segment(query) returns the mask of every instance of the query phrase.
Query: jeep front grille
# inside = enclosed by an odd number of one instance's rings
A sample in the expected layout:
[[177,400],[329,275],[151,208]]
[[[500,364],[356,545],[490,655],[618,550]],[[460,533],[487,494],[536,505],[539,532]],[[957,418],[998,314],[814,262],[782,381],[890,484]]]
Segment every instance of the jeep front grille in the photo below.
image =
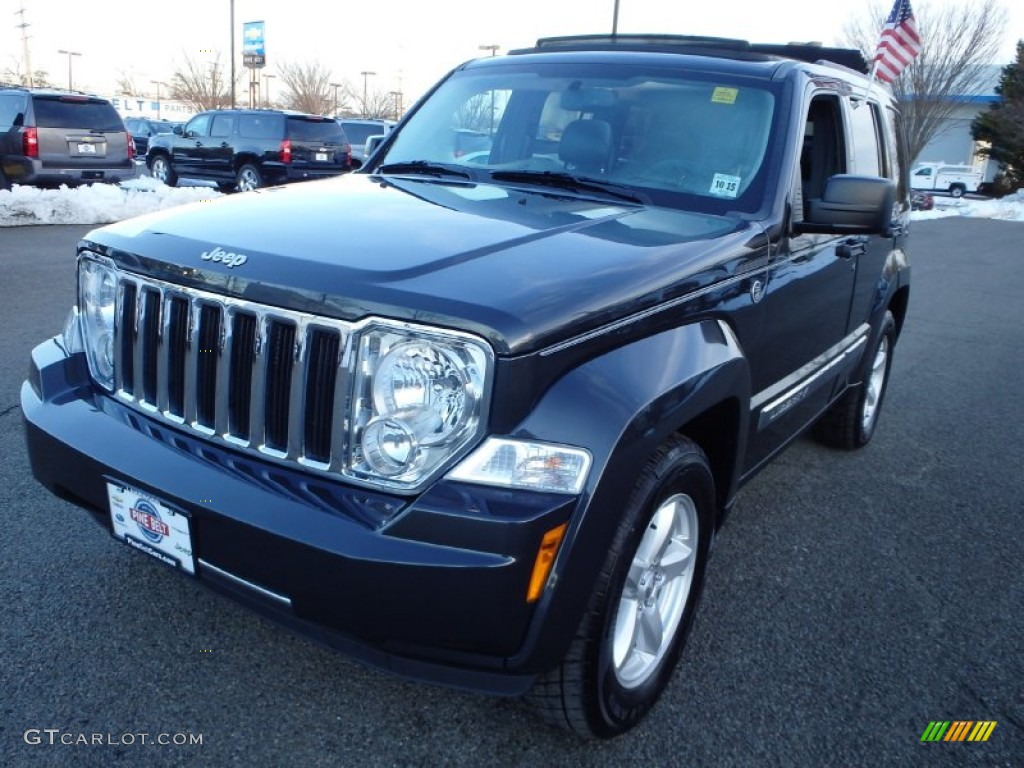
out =
[[115,350],[115,390],[118,397],[144,412],[202,435],[263,456],[328,471],[339,471],[344,461],[344,427],[349,377],[345,364],[353,335],[350,323],[244,301],[119,272]]

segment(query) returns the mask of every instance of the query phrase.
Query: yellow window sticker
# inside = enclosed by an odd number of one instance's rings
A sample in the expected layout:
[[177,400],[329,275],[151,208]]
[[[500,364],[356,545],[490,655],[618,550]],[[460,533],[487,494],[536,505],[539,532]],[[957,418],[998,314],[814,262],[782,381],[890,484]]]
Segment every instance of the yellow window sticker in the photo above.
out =
[[716,87],[713,92],[711,102],[719,104],[726,104],[731,105],[735,103],[738,95],[738,88]]

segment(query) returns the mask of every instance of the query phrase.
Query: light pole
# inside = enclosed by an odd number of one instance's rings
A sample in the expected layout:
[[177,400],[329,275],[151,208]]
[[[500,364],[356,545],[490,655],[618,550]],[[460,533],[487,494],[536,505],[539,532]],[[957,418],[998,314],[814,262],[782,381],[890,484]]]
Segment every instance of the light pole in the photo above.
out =
[[157,120],[161,120],[161,107],[160,88],[163,82],[159,81],[150,81],[150,83],[156,86],[157,115]]
[[612,35],[613,37],[617,36],[617,31],[619,11],[619,0],[615,0],[614,5],[613,14]]
[[394,98],[394,117],[395,121],[400,120],[402,107],[402,91],[392,91],[388,93]]
[[69,91],[73,90],[72,83],[72,57],[82,55],[81,53],[67,50],[59,49],[58,54],[66,54],[68,57],[68,89]]
[[[235,87],[236,73],[235,69],[236,65],[235,58],[235,5],[234,0],[230,0],[230,51],[231,65],[230,69],[231,75],[231,107],[233,110],[236,106],[236,92]],[[219,102],[220,97],[218,94],[217,98]]]
[[267,73],[269,74],[263,74],[262,77],[267,80],[265,91],[265,103],[268,110],[271,106],[270,89],[270,80],[277,76]]
[[368,102],[368,76],[375,75],[378,73],[372,71],[363,71],[360,73],[364,79],[363,102],[363,109],[364,117],[369,117]]
[[329,85],[334,88],[334,117],[337,118],[338,116],[338,88],[343,85],[339,83],[330,83]]

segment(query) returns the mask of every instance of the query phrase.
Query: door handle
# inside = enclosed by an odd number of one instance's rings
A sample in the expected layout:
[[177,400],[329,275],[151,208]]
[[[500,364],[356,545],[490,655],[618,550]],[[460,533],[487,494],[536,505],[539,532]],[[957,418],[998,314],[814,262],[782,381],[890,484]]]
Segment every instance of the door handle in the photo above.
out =
[[848,238],[836,247],[836,253],[839,258],[848,259],[863,255],[867,249],[865,240],[857,238]]

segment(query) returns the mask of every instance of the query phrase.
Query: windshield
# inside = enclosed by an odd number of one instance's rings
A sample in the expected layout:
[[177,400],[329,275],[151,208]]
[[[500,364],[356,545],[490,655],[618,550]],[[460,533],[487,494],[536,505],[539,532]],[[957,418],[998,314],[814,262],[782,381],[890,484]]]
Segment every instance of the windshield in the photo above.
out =
[[405,168],[412,162],[467,171],[472,180],[529,183],[530,175],[563,174],[633,189],[656,204],[713,212],[759,209],[762,199],[774,125],[778,118],[776,85],[760,80],[685,71],[676,68],[616,64],[511,62],[503,67],[470,68],[453,74],[409,119],[379,162],[385,174],[390,167]]

